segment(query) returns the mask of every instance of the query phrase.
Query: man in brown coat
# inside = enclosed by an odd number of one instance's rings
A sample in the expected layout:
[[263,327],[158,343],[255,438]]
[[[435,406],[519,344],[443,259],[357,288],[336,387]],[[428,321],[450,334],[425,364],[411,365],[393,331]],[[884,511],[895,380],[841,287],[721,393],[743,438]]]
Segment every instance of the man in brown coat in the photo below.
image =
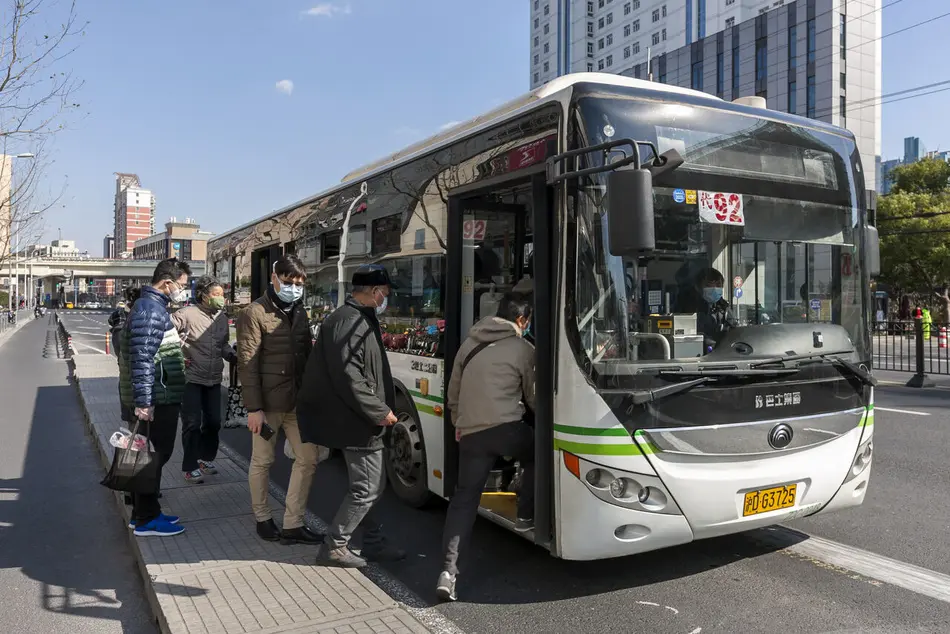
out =
[[[307,529],[302,521],[317,460],[318,446],[301,441],[295,409],[297,397],[307,359],[313,346],[306,313],[301,303],[306,275],[302,262],[295,255],[286,255],[276,261],[267,292],[241,312],[236,322],[238,367],[244,403],[248,411],[248,427],[253,435],[249,481],[252,507],[257,523],[257,532],[262,539],[290,544],[296,543],[319,544],[324,538]],[[283,528],[279,530],[272,518],[272,513],[267,501],[269,470],[274,461],[277,433],[281,428],[291,445],[295,456],[287,492]]]

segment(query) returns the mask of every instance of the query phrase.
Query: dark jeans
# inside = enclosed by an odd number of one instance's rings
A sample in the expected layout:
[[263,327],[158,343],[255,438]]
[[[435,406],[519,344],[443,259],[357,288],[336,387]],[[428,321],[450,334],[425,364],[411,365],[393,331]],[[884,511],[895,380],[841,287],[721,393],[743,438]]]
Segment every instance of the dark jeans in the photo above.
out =
[[459,471],[457,485],[448,508],[443,537],[444,564],[442,569],[453,575],[457,574],[460,550],[467,549],[482,494],[490,471],[499,457],[508,456],[519,460],[524,470],[517,502],[517,514],[520,519],[532,519],[534,514],[534,432],[530,426],[522,422],[502,424],[461,438],[460,442]]
[[[180,405],[159,405],[154,407],[154,415],[149,427],[149,438],[160,462],[159,477],[161,477],[161,469],[169,460],[173,452],[177,435],[178,421]],[[139,525],[147,523],[159,516],[161,511],[158,495],[159,491],[149,494],[133,494],[132,519]]]
[[209,463],[215,459],[219,446],[219,433],[221,425],[222,415],[221,385],[208,386],[187,382],[181,407],[183,456],[182,469],[186,473],[198,469],[198,459]]
[[343,451],[349,478],[349,488],[339,508],[329,526],[325,542],[332,549],[347,547],[353,533],[358,526],[363,525],[363,548],[380,545],[383,541],[379,522],[373,510],[385,490],[386,474],[382,450],[354,450],[346,449]]

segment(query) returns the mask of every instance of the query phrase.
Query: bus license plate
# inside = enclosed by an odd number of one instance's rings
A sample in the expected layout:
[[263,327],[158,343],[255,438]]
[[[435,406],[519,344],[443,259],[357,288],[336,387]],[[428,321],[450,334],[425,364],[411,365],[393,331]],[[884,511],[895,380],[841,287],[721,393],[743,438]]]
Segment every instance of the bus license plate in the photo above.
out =
[[796,501],[797,484],[775,487],[745,493],[743,516],[755,515],[794,506]]

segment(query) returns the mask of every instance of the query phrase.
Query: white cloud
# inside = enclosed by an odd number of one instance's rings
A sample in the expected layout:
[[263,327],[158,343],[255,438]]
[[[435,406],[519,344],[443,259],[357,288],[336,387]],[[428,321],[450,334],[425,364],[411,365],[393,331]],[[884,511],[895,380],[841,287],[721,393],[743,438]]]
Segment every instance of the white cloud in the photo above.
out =
[[351,8],[349,4],[341,5],[330,3],[321,3],[303,12],[304,15],[312,17],[332,17],[336,15],[347,15],[351,13]]
[[275,86],[278,92],[288,95],[288,96],[292,94],[294,87],[294,85],[292,81],[288,79],[284,79],[276,82]]
[[458,121],[454,121],[454,120],[446,123],[440,126],[439,129],[441,131],[445,131],[460,124],[462,122]]

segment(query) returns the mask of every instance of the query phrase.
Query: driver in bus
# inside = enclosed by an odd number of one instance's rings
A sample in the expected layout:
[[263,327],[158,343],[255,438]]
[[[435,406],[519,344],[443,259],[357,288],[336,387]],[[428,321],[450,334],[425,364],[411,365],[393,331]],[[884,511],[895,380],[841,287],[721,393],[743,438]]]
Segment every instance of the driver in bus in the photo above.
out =
[[677,303],[677,313],[697,313],[697,332],[705,337],[704,348],[707,353],[711,351],[728,330],[736,326],[737,322],[729,310],[729,305],[723,296],[724,276],[717,269],[709,267],[699,271],[692,286],[686,290]]

